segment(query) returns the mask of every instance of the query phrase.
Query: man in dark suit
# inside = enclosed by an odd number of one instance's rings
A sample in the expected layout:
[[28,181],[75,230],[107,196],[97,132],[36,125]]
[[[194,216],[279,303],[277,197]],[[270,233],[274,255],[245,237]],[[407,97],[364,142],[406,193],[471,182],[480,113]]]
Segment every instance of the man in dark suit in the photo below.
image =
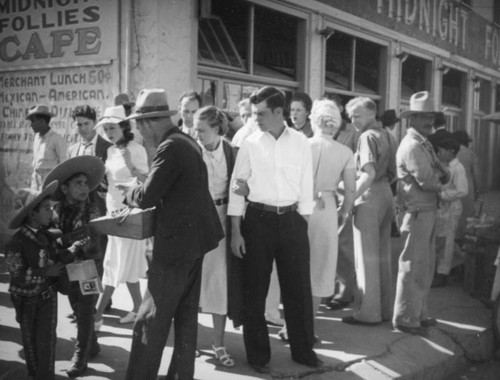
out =
[[156,379],[162,356],[173,318],[175,330],[174,351],[166,379],[193,379],[197,334],[197,322],[203,255],[217,246],[224,233],[209,191],[207,170],[198,144],[172,124],[170,116],[176,112],[169,109],[165,91],[158,89],[145,89],[139,93],[136,103],[136,111],[128,118],[136,120],[137,127],[147,143],[158,148],[149,174],[144,184],[125,192],[125,201],[128,205],[144,209],[156,206],[156,220],[152,260],[148,274],[148,285],[134,325],[132,345],[126,379]]

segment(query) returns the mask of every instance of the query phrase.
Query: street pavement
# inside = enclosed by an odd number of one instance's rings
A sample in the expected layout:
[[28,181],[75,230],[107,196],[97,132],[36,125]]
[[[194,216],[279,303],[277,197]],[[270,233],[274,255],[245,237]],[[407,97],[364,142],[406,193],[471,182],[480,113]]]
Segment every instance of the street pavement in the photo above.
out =
[[[289,346],[278,338],[279,327],[269,326],[272,354],[270,374],[258,374],[247,364],[241,329],[234,329],[229,320],[226,332],[225,343],[237,364],[230,369],[219,365],[210,347],[211,315],[199,314],[198,333],[198,347],[201,354],[196,360],[195,379],[204,380],[298,379],[324,380],[328,379],[351,380],[419,379],[426,380],[463,378],[469,367],[494,358],[494,341],[491,326],[491,311],[464,290],[462,279],[453,276],[450,286],[430,290],[429,307],[432,315],[438,319],[438,326],[429,328],[427,337],[414,336],[395,331],[389,322],[370,327],[346,325],[341,322],[342,317],[351,315],[352,310],[331,311],[322,306],[315,320],[315,331],[322,341],[315,346],[315,350],[326,365],[321,369],[312,369],[293,362],[290,356]],[[126,371],[131,343],[132,324],[120,325],[117,321],[131,309],[131,300],[125,285],[120,285],[113,296],[113,307],[109,314],[105,314],[104,324],[98,336],[102,352],[91,362],[82,379],[123,379]],[[9,277],[5,267],[4,257],[0,253],[0,380],[16,380],[26,378],[20,331],[14,313],[7,290]],[[69,366],[73,351],[76,328],[66,316],[71,311],[66,296],[59,295],[59,321],[57,330],[56,379],[67,378],[65,369]],[[173,330],[165,348],[159,375],[165,377],[173,348]],[[396,268],[401,241],[393,239],[394,264]],[[141,288],[145,289],[146,281],[141,279]]]

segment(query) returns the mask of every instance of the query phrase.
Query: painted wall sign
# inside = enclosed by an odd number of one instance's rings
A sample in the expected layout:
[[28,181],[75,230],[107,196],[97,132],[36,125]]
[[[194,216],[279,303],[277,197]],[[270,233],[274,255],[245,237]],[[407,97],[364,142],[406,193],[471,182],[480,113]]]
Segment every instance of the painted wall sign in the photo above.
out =
[[464,57],[483,65],[497,69],[500,65],[500,29],[463,5],[453,0],[351,0],[347,1],[329,0],[319,0],[319,1],[344,11],[394,30],[405,35],[415,38],[446,50],[453,54]]
[[11,212],[11,205],[9,201],[12,197],[16,189],[30,186],[33,156],[32,152],[34,135],[29,121],[25,120],[27,109],[36,104],[46,104],[55,116],[51,120],[50,125],[53,130],[65,137],[69,147],[77,141],[77,133],[75,123],[71,117],[72,111],[78,105],[90,105],[96,109],[98,118],[102,116],[105,108],[112,105],[114,97],[117,93],[118,79],[114,65],[101,65],[56,69],[37,70],[14,72],[0,72],[0,189],[2,200],[0,204],[0,220],[7,222]]
[[116,58],[118,42],[118,4],[116,0],[0,0],[0,70],[16,70],[28,68],[63,66],[87,61],[94,63],[104,62]]

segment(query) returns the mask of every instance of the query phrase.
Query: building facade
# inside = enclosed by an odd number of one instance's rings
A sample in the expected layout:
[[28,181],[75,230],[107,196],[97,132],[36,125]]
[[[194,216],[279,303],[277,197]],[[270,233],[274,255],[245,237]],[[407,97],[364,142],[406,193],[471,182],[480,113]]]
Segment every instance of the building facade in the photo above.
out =
[[[377,103],[380,111],[393,108],[400,112],[408,108],[411,93],[424,90],[432,91],[436,108],[445,112],[449,130],[467,130],[473,139],[472,146],[480,157],[483,190],[500,188],[500,133],[496,124],[482,120],[483,115],[500,110],[500,27],[492,21],[498,20],[500,11],[493,0],[467,1],[439,0],[138,0],[36,1],[0,0],[0,185],[3,199],[11,199],[13,189],[28,185],[31,163],[32,132],[24,118],[27,108],[38,103],[48,104],[56,115],[51,126],[71,143],[76,140],[76,130],[70,116],[75,105],[89,104],[97,108],[100,114],[111,105],[116,94],[126,92],[133,98],[145,86],[167,89],[171,108],[176,107],[180,93],[193,88],[202,94],[204,105],[213,104],[228,110],[236,110],[237,102],[262,85],[275,85],[290,95],[294,90],[306,91],[313,99],[336,93],[344,102],[355,96],[368,96]],[[396,138],[401,139],[406,129],[404,122],[395,130]],[[3,212],[9,209],[9,201],[4,201]]]

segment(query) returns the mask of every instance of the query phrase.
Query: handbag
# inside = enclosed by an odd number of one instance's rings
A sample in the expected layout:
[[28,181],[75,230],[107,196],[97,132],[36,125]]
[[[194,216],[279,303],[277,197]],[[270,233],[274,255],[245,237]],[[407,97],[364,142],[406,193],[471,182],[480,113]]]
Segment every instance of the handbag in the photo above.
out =
[[155,214],[155,208],[151,208],[143,210],[138,208],[132,208],[126,207],[118,213],[114,215],[109,215],[91,220],[89,223],[89,227],[94,229],[97,233],[140,240],[154,236]]

